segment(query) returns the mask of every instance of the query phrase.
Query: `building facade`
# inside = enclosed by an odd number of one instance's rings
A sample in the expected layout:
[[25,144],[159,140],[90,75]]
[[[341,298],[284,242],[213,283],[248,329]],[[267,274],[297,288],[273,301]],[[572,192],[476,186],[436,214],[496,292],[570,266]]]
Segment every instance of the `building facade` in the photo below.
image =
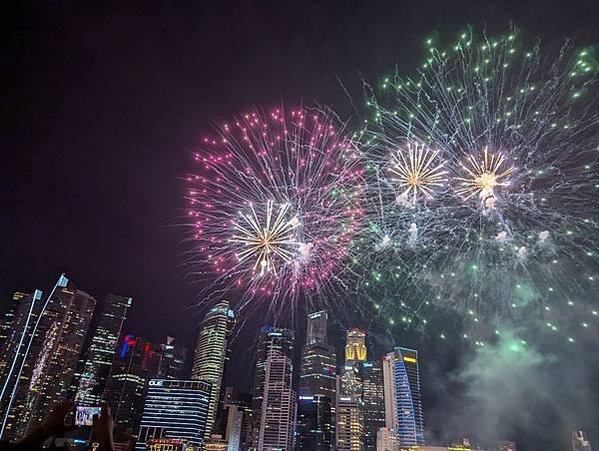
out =
[[296,433],[296,450],[312,450],[323,451],[332,449],[334,438],[331,428],[333,421],[331,416],[334,409],[331,408],[332,400],[330,397],[318,394],[312,396],[300,395],[298,399],[297,408]]
[[146,382],[157,375],[158,359],[158,354],[153,350],[150,342],[143,338],[131,334],[123,335],[119,341],[117,352],[114,357],[110,374],[103,397],[110,407],[115,424],[115,440],[119,442],[129,442],[137,428],[143,405],[143,399]]
[[260,424],[258,436],[258,450],[292,450],[294,446],[295,406],[295,393],[292,389],[292,380],[293,368],[292,359],[278,349],[271,348],[267,350],[266,359],[265,378],[263,388],[263,396],[261,405]]
[[92,296],[78,289],[62,276],[56,289],[41,312],[31,333],[29,351],[24,359],[24,363],[9,416],[12,420],[6,424],[7,437],[20,437],[37,427],[44,421],[56,403],[67,398],[77,363],[80,358],[85,338],[89,328],[96,301]]
[[[263,407],[263,401],[265,397],[267,372],[270,368],[277,369],[273,367],[269,367],[269,355],[282,362],[286,372],[292,373],[292,367],[294,344],[294,333],[290,330],[271,326],[261,328],[258,343],[255,372],[254,381],[254,386],[252,392],[252,430],[250,440],[252,447],[258,447],[261,435]],[[274,373],[271,381],[279,387],[273,385],[273,389],[269,391],[272,395],[277,387],[282,389],[287,377],[283,372],[281,380],[277,381]],[[271,427],[271,421],[269,420],[267,424]],[[270,437],[267,433],[266,437]]]
[[399,447],[425,445],[424,424],[420,388],[420,379],[418,354],[416,350],[400,347],[396,347],[394,351],[387,354],[383,363],[383,371],[386,427],[393,429],[397,434]]
[[121,331],[128,310],[132,303],[132,298],[108,293],[98,314],[97,322],[78,382],[75,398],[76,405],[91,406],[99,404],[105,389]]
[[187,349],[178,345],[173,337],[166,337],[165,342],[161,343],[160,347],[158,351],[159,355],[159,360],[157,374],[157,378],[166,379],[183,379],[187,353]]
[[192,379],[208,381],[212,387],[211,398],[207,421],[206,433],[206,440],[210,437],[215,421],[220,398],[223,376],[229,356],[229,345],[230,335],[235,322],[235,316],[227,301],[223,300],[209,311],[201,322],[194,357],[192,372]]
[[379,359],[371,362],[364,362],[362,366],[362,393],[363,407],[364,429],[364,445],[367,450],[375,449],[377,445],[377,431],[385,426],[384,391],[383,384],[382,363]]
[[144,398],[143,409],[138,437],[135,449],[140,450],[145,450],[147,444],[159,439],[183,440],[196,447],[203,446],[209,408],[211,387],[206,381],[163,379],[150,379]]

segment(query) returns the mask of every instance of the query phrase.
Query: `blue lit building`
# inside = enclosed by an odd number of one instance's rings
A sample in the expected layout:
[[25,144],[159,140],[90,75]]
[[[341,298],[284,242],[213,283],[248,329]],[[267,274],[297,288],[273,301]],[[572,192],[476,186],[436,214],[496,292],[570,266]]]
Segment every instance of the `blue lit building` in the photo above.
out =
[[416,350],[400,347],[396,347],[394,351],[387,354],[383,363],[384,396],[385,400],[385,422],[387,427],[393,429],[396,433],[399,446],[425,445],[423,413],[422,409],[418,354]]
[[197,447],[203,446],[210,401],[211,389],[211,384],[205,381],[193,380],[149,379],[144,404],[139,436],[135,450],[145,450],[147,442],[153,439],[185,439],[191,444]]

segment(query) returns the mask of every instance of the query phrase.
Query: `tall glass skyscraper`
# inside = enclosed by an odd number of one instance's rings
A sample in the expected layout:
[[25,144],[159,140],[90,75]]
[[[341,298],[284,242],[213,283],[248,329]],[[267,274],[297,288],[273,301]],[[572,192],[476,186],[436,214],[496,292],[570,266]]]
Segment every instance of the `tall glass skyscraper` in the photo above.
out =
[[127,442],[136,430],[139,416],[142,411],[144,390],[147,381],[156,376],[157,372],[159,356],[152,348],[152,344],[144,338],[129,334],[123,336],[119,342],[117,350],[112,365],[111,373],[108,379],[103,398],[110,406],[115,423],[115,440],[119,442]]
[[36,321],[37,326],[32,333],[31,345],[25,360],[11,415],[14,420],[6,428],[8,436],[22,436],[43,422],[57,402],[66,399],[90,324],[96,301],[92,296],[78,289],[63,277],[65,283],[58,286],[54,293],[49,299],[47,305]]
[[416,350],[400,347],[396,347],[394,351],[387,354],[383,363],[383,370],[386,426],[396,431],[399,446],[425,445],[423,413],[422,409],[418,354]]
[[365,449],[376,449],[377,439],[377,431],[385,426],[384,393],[383,384],[382,363],[379,359],[371,362],[363,362],[363,369],[362,380],[363,390],[362,394],[363,404],[364,432],[364,443]]
[[226,364],[229,358],[229,345],[230,335],[235,322],[235,316],[227,301],[223,300],[209,311],[200,324],[192,371],[192,380],[203,380],[209,382],[212,388],[205,432],[206,440],[210,437],[215,420],[220,397],[223,376]]
[[336,358],[328,338],[328,315],[325,310],[308,314],[306,343],[302,351],[299,387],[297,445],[298,449],[330,449],[334,440],[335,381],[336,375]]
[[[290,409],[295,409],[295,401],[291,386],[294,335],[292,330],[272,327],[262,327],[260,334],[257,355],[254,386],[252,396],[252,445],[258,448],[260,443],[264,446],[275,441],[289,447],[293,437],[292,425],[294,419],[290,420],[289,428],[285,427],[283,435],[274,436],[276,431],[272,429],[290,419]],[[268,418],[262,418],[266,413]]]
[[135,445],[135,450],[145,450],[147,442],[152,439],[185,439],[191,444],[198,448],[203,445],[210,400],[211,385],[207,382],[191,380],[157,379],[150,379],[145,396],[139,436]]
[[113,294],[108,294],[99,312],[97,322],[79,379],[75,400],[78,405],[89,406],[97,405],[101,401],[114,357],[122,327],[127,311],[132,303],[132,298]]
[[187,349],[178,345],[173,337],[167,336],[165,342],[161,343],[159,351],[159,361],[157,375],[158,378],[167,379],[182,379],[187,353]]

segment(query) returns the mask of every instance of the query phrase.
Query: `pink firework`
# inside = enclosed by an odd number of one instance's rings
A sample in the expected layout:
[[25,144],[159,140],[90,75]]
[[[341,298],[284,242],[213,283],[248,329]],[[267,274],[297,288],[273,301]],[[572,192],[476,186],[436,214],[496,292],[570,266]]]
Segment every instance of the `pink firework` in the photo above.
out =
[[276,309],[306,292],[312,295],[329,293],[329,289],[341,282],[344,263],[348,256],[351,242],[361,223],[362,214],[363,174],[358,150],[353,142],[343,135],[343,125],[330,112],[302,109],[293,110],[275,109],[269,114],[255,110],[221,126],[217,137],[203,139],[201,147],[193,154],[198,166],[196,175],[188,176],[189,217],[193,226],[193,243],[192,263],[205,269],[214,282],[208,289],[229,290],[235,288],[242,292],[245,303],[260,298],[269,300],[269,308]]

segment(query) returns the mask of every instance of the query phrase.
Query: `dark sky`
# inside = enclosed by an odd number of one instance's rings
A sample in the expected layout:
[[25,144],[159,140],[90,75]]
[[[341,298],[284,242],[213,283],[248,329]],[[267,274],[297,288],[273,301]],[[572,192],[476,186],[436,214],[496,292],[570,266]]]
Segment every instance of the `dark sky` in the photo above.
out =
[[468,25],[492,33],[505,31],[511,21],[528,35],[559,44],[568,36],[581,45],[599,42],[599,7],[596,1],[415,1],[187,2],[111,2],[87,1],[7,1],[1,3],[0,105],[1,203],[0,238],[0,295],[6,300],[12,291],[48,287],[62,270],[81,288],[101,298],[107,290],[135,297],[127,328],[132,332],[158,337],[168,333],[178,336],[194,328],[196,315],[185,308],[193,302],[194,290],[181,268],[183,231],[177,226],[184,211],[182,176],[191,169],[190,153],[202,132],[210,131],[213,123],[255,105],[267,108],[283,101],[287,105],[316,102],[332,105],[344,114],[352,111],[338,79],[343,80],[358,101],[360,78],[372,80],[397,64],[409,73],[420,59],[426,34],[435,31],[450,40]]

